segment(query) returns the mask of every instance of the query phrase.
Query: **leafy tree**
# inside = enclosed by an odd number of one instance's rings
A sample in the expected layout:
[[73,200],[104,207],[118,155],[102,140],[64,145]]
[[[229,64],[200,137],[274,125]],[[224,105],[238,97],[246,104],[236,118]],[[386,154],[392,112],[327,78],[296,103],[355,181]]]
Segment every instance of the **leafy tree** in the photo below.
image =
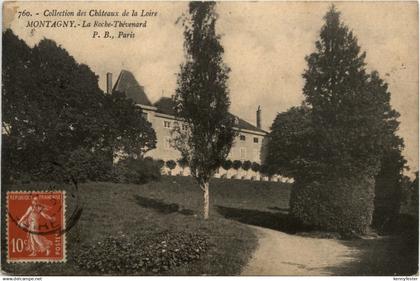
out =
[[259,172],[260,170],[260,164],[256,162],[252,162],[251,169],[251,170],[255,172]]
[[[278,113],[271,127],[271,131],[268,139],[267,150],[267,155],[264,163],[272,169],[275,173],[290,177],[312,177],[317,176],[307,172],[313,162],[308,160],[315,157],[309,157],[316,149],[312,140],[314,133],[312,126],[311,113],[310,108],[305,105],[298,107],[293,107],[286,112]],[[305,173],[301,172],[305,169]]]
[[30,173],[32,169],[36,170],[40,168],[41,163],[57,162],[62,164],[69,159],[71,152],[84,148],[92,151],[101,146],[100,142],[103,138],[103,128],[105,112],[104,103],[104,96],[98,86],[98,80],[95,74],[85,65],[77,63],[67,52],[53,41],[44,38],[32,50],[14,35],[12,31],[6,30],[3,34],[4,56],[8,58],[3,61],[3,111],[4,118],[2,125],[5,131],[4,138],[8,145],[5,155],[8,160],[18,159],[19,164],[14,162],[12,168]]
[[[2,179],[3,183],[16,176],[14,170],[18,167],[22,167],[22,170],[27,170],[30,165],[28,161],[22,161],[23,155],[27,155],[23,148],[27,146],[22,140],[23,137],[22,132],[26,126],[33,126],[29,122],[27,114],[31,96],[27,89],[30,89],[34,81],[30,71],[31,65],[31,50],[24,41],[15,36],[12,31],[9,29],[3,32],[2,41],[2,137]],[[33,135],[32,139],[37,139]]]
[[268,175],[268,169],[269,171],[268,166],[269,165],[264,164],[263,163],[260,167],[260,173],[263,175]]
[[415,174],[415,179],[412,184],[412,189],[413,193],[412,194],[412,199],[411,201],[413,208],[414,206],[415,214],[418,220],[419,212],[419,173],[417,170]]
[[186,159],[182,158],[181,158],[177,160],[178,165],[183,168],[187,167],[188,165],[188,163]]
[[113,158],[118,154],[128,157],[135,158],[142,158],[146,152],[156,147],[156,135],[151,123],[144,118],[142,114],[142,109],[134,104],[132,100],[126,98],[124,93],[115,92],[111,95],[106,95],[107,114],[109,117],[109,122],[105,123],[105,137],[106,147],[108,147],[112,150]]
[[143,158],[145,159],[143,160],[148,161],[153,161],[153,158],[150,156],[148,156]]
[[247,171],[251,168],[252,164],[251,161],[247,160],[248,161],[244,161],[242,165],[242,168],[246,171]]
[[163,168],[165,164],[165,161],[161,159],[157,159],[159,160],[156,160],[157,164],[158,164],[159,168]]
[[233,117],[228,112],[230,104],[227,83],[229,69],[222,60],[224,50],[220,43],[220,36],[216,35],[216,23],[215,2],[190,2],[189,7],[189,15],[184,18],[184,30],[186,57],[186,62],[181,65],[181,70],[178,76],[177,86],[175,99],[176,105],[175,109],[177,118],[184,121],[188,128],[184,131],[176,126],[174,130],[174,145],[188,161],[192,175],[197,181],[204,194],[204,218],[207,219],[209,215],[209,181],[226,158],[232,145],[235,135],[233,128],[234,122]]
[[[295,156],[279,152],[276,148],[270,152],[272,159],[277,153],[284,162],[276,166],[295,177],[295,183],[290,200],[291,214],[303,222],[324,229],[345,233],[365,233],[372,220],[375,177],[381,169],[381,162],[390,138],[394,135],[398,115],[389,105],[390,94],[386,91],[386,86],[375,71],[368,75],[365,70],[365,53],[361,53],[355,36],[340,20],[339,14],[333,6],[325,16],[325,24],[321,29],[320,40],[316,42],[316,51],[306,58],[308,67],[303,75],[305,82],[304,90],[305,102],[309,109],[309,115],[293,110],[281,118],[293,117],[285,123],[292,124],[292,134],[286,132],[282,135],[278,131],[272,134],[286,143],[293,139],[298,142],[290,147],[304,149],[291,151]],[[273,125],[274,130],[279,126],[278,122]],[[303,122],[301,126],[294,121]]]
[[222,165],[223,169],[228,170],[232,168],[232,161],[228,159],[226,160],[222,163]]
[[242,161],[238,160],[234,160],[232,164],[233,169],[238,170],[242,167]]
[[154,132],[149,123],[144,120],[141,110],[118,94],[110,96],[104,94],[98,87],[98,78],[87,65],[77,63],[73,57],[63,48],[50,39],[43,39],[31,49],[10,30],[3,32],[3,79],[2,83],[3,113],[2,127],[4,132],[3,139],[8,148],[2,152],[8,170],[6,178],[15,172],[18,178],[20,172],[33,174],[49,163],[57,163],[63,166],[70,159],[90,159],[95,162],[105,160],[112,164],[112,153],[118,150],[127,154],[140,156],[149,149],[153,148],[156,142]]
[[175,169],[176,165],[176,162],[173,160],[168,160],[168,162],[167,160],[165,164],[166,166],[166,167],[170,169],[170,174],[172,174],[172,170]]
[[392,109],[390,105],[390,95],[387,84],[380,78],[378,72],[373,72],[369,78],[369,86],[372,92],[375,92],[378,100],[378,106],[383,112],[383,123],[382,127],[385,133],[381,145],[382,151],[381,164],[379,172],[375,178],[375,194],[373,220],[372,225],[376,227],[379,231],[386,232],[393,231],[397,225],[402,197],[404,178],[403,172],[406,167],[406,161],[402,155],[402,151],[404,147],[404,140],[396,134],[399,124],[398,117],[400,116],[398,112]]

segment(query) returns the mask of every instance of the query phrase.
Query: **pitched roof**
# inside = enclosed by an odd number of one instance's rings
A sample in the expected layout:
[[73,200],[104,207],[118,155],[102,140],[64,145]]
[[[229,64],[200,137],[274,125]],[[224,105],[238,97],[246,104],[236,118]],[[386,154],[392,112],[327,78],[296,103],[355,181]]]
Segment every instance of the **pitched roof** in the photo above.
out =
[[145,105],[152,105],[150,101],[145,94],[143,86],[141,86],[130,71],[125,70],[121,70],[117,81],[114,86],[113,90],[118,92],[125,93],[126,97],[133,100],[135,103]]
[[[158,101],[153,104],[157,108],[157,112],[173,116],[175,113],[174,108],[175,104],[172,98],[166,97],[161,97]],[[238,117],[230,113],[228,113],[236,119],[235,127],[240,128],[238,129],[243,129],[265,133],[267,132]]]
[[175,104],[172,98],[166,97],[161,97],[159,100],[154,103],[154,105],[157,109],[157,112],[169,115],[175,115],[175,109],[174,111]]
[[244,120],[238,117],[237,116],[230,113],[234,118],[236,118],[235,126],[239,128],[240,129],[244,129],[249,130],[256,131],[264,133],[268,133],[267,132],[259,128]]

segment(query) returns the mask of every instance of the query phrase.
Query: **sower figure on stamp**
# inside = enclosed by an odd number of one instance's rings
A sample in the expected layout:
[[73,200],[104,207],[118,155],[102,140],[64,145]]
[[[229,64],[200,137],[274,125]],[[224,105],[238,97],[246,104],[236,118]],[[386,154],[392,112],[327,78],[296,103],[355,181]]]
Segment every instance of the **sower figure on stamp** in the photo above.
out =
[[48,257],[49,255],[52,242],[42,235],[35,233],[39,230],[40,216],[41,216],[53,223],[56,219],[43,212],[49,209],[49,207],[44,205],[39,202],[38,196],[34,196],[32,199],[32,204],[28,208],[26,212],[23,216],[18,223],[21,226],[28,226],[28,242],[28,248],[31,252],[30,256],[36,256],[37,252],[45,252]]

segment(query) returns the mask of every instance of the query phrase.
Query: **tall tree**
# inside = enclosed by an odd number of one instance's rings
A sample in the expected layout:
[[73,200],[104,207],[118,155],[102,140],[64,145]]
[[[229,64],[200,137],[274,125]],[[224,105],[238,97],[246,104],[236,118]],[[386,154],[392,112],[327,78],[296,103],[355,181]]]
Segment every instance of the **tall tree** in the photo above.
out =
[[386,232],[393,231],[398,221],[404,183],[404,177],[403,173],[407,162],[402,155],[402,151],[404,147],[404,140],[396,134],[399,127],[398,117],[401,115],[390,106],[390,98],[391,94],[388,90],[388,86],[379,76],[378,72],[372,72],[369,77],[369,89],[376,94],[377,107],[382,112],[383,116],[382,130],[385,132],[381,144],[382,152],[381,163],[379,172],[375,177],[375,194],[373,220],[372,225],[381,232]]
[[390,94],[386,90],[386,86],[375,71],[369,75],[365,69],[365,53],[361,52],[355,36],[340,20],[340,13],[332,6],[324,18],[325,24],[320,31],[320,40],[316,42],[316,51],[306,58],[308,66],[303,75],[305,82],[303,90],[306,104],[310,110],[311,138],[308,139],[310,152],[305,155],[298,153],[300,162],[305,163],[300,168],[291,197],[291,214],[304,222],[324,229],[349,233],[365,233],[371,223],[374,206],[374,197],[375,177],[380,170],[387,139],[395,133],[394,127],[398,115],[389,105]]
[[178,76],[178,84],[175,97],[177,117],[188,126],[187,130],[183,130],[179,127],[174,128],[174,145],[188,162],[193,176],[197,181],[204,194],[204,218],[207,219],[209,215],[209,183],[210,179],[226,158],[230,150],[235,134],[233,129],[234,121],[232,117],[228,112],[230,104],[229,92],[226,84],[228,77],[229,69],[223,61],[222,57],[224,50],[220,43],[220,36],[216,34],[216,23],[215,2],[189,2],[189,16],[184,17],[184,34],[185,40],[186,62],[181,65],[181,70]]
[[31,49],[24,41],[20,39],[8,28],[3,34],[2,39],[2,133],[2,178],[4,183],[12,176],[13,167],[21,167],[25,170],[27,162],[22,160],[23,149],[25,145],[22,143],[23,129],[25,130],[30,126],[27,114],[31,96],[29,90],[33,85],[33,77],[31,73]]
[[[119,94],[107,96],[99,89],[97,75],[86,65],[80,64],[63,48],[51,40],[43,39],[31,49],[10,30],[3,32],[3,62],[2,77],[3,118],[2,122],[4,147],[3,152],[3,164],[10,164],[8,173],[17,169],[30,173],[32,169],[39,169],[39,163],[56,162],[62,164],[70,159],[73,152],[84,151],[97,155],[118,150],[130,155],[141,155],[149,149],[154,148],[156,140],[151,124],[142,117],[142,110]],[[112,156],[106,158],[112,163]]]
[[105,136],[104,142],[105,144],[103,149],[111,151],[113,159],[117,157],[124,158],[142,158],[146,152],[156,147],[156,135],[151,123],[144,118],[142,109],[134,103],[131,99],[127,99],[124,93],[115,92],[111,95],[105,96],[108,121],[104,124]]
[[[315,177],[317,175],[310,172],[310,168],[311,162],[308,160],[314,157],[308,157],[314,150],[312,139],[314,135],[314,131],[312,127],[311,111],[308,106],[303,105],[298,107],[291,107],[287,112],[278,113],[271,127],[267,145],[267,155],[264,163],[271,168],[275,173],[290,177]],[[305,169],[305,173],[301,172]]]

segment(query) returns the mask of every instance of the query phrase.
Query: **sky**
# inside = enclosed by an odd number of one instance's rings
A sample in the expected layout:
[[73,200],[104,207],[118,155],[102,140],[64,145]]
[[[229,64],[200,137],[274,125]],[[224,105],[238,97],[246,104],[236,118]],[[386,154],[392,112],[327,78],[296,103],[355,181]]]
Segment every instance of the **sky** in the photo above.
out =
[[[187,2],[45,2],[14,2],[5,6],[3,17],[3,29],[9,27],[31,47],[44,37],[54,40],[68,51],[78,62],[87,64],[99,77],[99,85],[104,91],[106,87],[105,77],[107,72],[112,72],[115,81],[121,69],[131,70],[153,103],[163,96],[172,96],[176,87],[176,75],[184,58],[182,25],[177,21],[182,14],[187,12]],[[306,67],[305,57],[315,50],[315,42],[319,36],[324,16],[332,2],[225,2],[217,4],[217,31],[221,36],[221,42],[225,50],[224,61],[231,69],[229,83],[232,113],[254,124],[257,106],[262,106],[262,127],[268,131],[277,113],[301,104],[303,99],[302,90],[304,83],[302,75]],[[401,113],[399,135],[404,138],[406,146],[403,152],[411,169],[406,173],[410,175],[418,169],[418,24],[418,8],[416,2],[333,2],[341,14],[341,19],[355,34],[362,49],[367,53],[366,62],[368,71],[376,70],[389,85],[392,106]],[[133,30],[136,34],[135,39],[116,39],[92,38],[92,31],[99,28],[76,28],[72,29],[46,28],[31,29],[25,27],[27,19],[17,17],[16,12],[25,9],[33,13],[32,19],[47,19],[41,15],[45,9],[71,11],[97,9],[112,11],[134,10],[158,11],[158,16],[147,19],[147,28]]]

